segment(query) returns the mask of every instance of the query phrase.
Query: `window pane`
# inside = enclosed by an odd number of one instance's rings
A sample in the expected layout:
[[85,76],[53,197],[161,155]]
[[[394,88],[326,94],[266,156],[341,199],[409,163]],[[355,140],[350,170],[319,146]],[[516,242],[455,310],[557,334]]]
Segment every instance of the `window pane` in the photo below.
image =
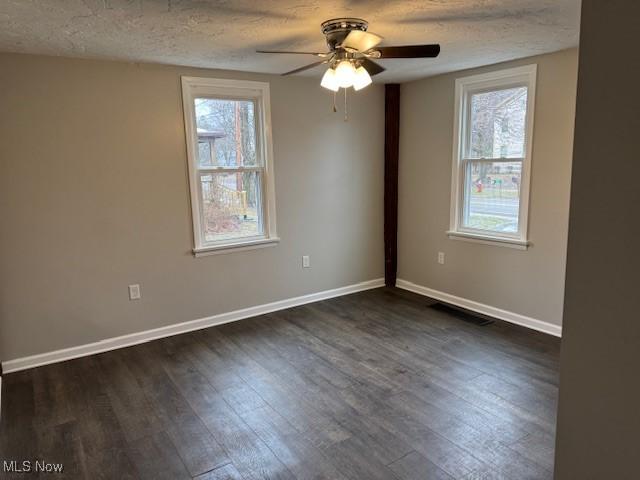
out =
[[472,94],[470,104],[469,135],[468,158],[523,158],[525,154],[525,128],[527,101],[527,87],[519,87],[487,92]]
[[516,233],[518,229],[518,224],[522,167],[522,162],[488,162],[472,161],[467,164],[467,171],[465,177],[465,200],[463,222],[463,227],[503,233]]
[[214,242],[222,240],[258,236],[263,234],[261,198],[260,173],[255,172],[200,174],[200,185],[203,204],[203,233],[205,242]]
[[222,167],[239,166],[257,166],[256,145],[255,107],[253,100],[235,100],[200,98],[196,98],[194,102],[198,140],[198,159],[200,166],[218,166]]

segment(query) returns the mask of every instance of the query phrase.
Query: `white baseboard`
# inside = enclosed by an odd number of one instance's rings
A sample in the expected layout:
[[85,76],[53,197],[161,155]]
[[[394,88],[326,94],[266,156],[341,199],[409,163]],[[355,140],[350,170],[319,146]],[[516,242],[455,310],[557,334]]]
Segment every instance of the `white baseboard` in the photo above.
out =
[[396,283],[396,287],[406,290],[438,300],[470,310],[479,313],[532,329],[559,337],[561,337],[562,327],[554,324],[484,304],[416,284],[399,278]]
[[292,307],[366,290],[384,286],[384,279],[380,278],[347,286],[291,298],[194,320],[126,335],[111,338],[92,343],[16,359],[10,360],[2,363],[4,374],[104,352],[147,342],[153,340],[236,321]]

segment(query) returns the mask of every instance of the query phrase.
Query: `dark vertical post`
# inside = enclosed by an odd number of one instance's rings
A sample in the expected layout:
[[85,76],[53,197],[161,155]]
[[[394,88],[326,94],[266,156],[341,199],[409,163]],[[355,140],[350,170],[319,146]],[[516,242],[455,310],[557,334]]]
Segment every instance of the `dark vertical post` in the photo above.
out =
[[384,238],[385,260],[385,285],[395,287],[397,270],[397,238],[398,216],[398,176],[399,154],[399,126],[400,104],[400,84],[385,84],[385,155],[384,178]]

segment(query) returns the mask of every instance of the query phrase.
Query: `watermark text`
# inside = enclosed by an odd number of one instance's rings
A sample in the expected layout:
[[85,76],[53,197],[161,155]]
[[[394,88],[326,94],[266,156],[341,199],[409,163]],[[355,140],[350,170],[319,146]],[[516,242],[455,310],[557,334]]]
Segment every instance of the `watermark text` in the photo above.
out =
[[61,463],[53,463],[40,459],[34,460],[4,460],[2,463],[2,471],[6,473],[14,473],[18,474],[31,473],[48,473],[52,474],[63,473],[64,469],[64,465]]

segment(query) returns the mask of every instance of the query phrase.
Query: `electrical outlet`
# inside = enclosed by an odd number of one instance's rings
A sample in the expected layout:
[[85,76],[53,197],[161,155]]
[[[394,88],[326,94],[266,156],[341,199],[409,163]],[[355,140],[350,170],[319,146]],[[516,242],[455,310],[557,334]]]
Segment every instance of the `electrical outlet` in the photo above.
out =
[[310,257],[307,255],[306,255],[302,257],[302,267],[305,268],[309,268],[310,266]]
[[141,298],[141,292],[140,285],[138,284],[133,284],[128,286],[129,292],[129,296],[130,300],[137,300]]
[[437,259],[439,264],[445,264],[445,253],[443,252],[438,252],[438,257]]

